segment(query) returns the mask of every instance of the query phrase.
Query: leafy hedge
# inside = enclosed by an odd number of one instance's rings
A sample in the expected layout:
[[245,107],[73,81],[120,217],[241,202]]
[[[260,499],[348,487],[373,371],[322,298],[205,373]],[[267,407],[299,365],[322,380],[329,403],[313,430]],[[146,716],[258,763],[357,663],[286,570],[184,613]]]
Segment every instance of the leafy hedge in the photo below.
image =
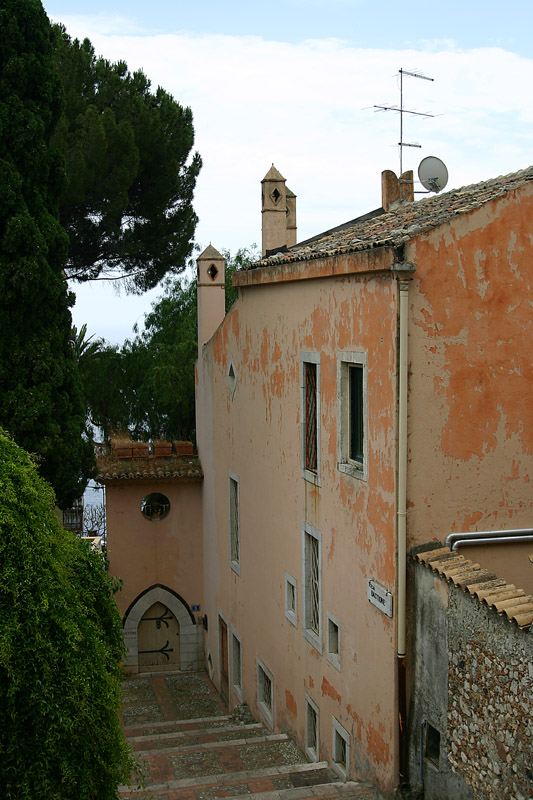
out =
[[0,794],[4,800],[106,800],[116,797],[117,784],[128,779],[133,764],[118,718],[123,647],[120,619],[100,554],[93,552],[77,537],[63,530],[54,512],[55,500],[51,488],[38,476],[30,456],[0,430]]

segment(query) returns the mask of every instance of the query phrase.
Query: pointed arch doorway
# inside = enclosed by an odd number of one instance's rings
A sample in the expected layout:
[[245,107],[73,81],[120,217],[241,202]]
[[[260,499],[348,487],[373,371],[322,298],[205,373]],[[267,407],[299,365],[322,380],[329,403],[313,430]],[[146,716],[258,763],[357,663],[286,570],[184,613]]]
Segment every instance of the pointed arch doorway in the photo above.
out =
[[138,624],[138,661],[139,671],[154,671],[175,670],[180,668],[180,649],[179,645],[180,629],[178,620],[166,605],[160,602],[155,602],[145,613]]
[[123,623],[125,643],[128,651],[124,663],[126,670],[130,672],[153,672],[169,670],[195,670],[204,668],[202,625],[198,625],[188,605],[179,595],[163,585],[154,585],[143,592],[135,599],[126,612]]

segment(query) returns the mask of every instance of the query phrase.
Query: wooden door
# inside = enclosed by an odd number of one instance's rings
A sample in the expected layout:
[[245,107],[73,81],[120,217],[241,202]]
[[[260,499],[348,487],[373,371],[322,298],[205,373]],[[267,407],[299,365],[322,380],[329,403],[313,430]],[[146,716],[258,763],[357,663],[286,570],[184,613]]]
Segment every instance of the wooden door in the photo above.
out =
[[156,602],[145,613],[138,626],[138,662],[140,671],[154,671],[175,670],[179,669],[180,663],[179,634],[179,623],[170,610],[162,603]]
[[227,706],[229,695],[229,679],[228,656],[228,630],[226,622],[219,616],[219,636],[220,658],[220,678],[221,684],[220,689],[220,693],[223,700]]

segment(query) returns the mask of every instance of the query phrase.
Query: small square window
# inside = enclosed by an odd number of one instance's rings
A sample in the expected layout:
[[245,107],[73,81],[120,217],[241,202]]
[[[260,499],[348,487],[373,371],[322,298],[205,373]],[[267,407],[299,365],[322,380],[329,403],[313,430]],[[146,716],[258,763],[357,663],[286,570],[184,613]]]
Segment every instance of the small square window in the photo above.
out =
[[367,414],[367,365],[365,353],[343,352],[339,354],[338,369],[338,469],[348,475],[366,480],[368,471],[368,437]]
[[269,727],[273,728],[273,680],[272,675],[260,659],[257,659],[257,685],[258,707]]
[[327,611],[327,655],[328,661],[340,671],[340,626],[338,621]]
[[319,709],[309,696],[306,695],[306,732],[305,747],[307,755],[312,762],[319,761]]
[[297,627],[297,586],[296,581],[289,573],[285,572],[285,616],[293,625]]
[[345,780],[349,777],[350,754],[350,735],[338,721],[333,716],[332,721],[332,751],[333,769],[341,779]]

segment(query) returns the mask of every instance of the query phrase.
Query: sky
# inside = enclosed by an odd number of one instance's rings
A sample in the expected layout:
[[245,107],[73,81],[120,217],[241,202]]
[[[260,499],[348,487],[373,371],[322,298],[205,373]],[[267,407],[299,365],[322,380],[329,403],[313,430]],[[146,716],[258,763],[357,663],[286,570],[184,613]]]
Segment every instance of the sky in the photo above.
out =
[[[194,202],[199,219],[195,242],[233,251],[261,241],[260,182],[273,162],[297,196],[298,240],[305,239],[381,206],[380,179],[382,169],[399,170],[399,114],[374,110],[374,105],[399,105],[399,68],[420,73],[434,80],[404,78],[404,108],[433,115],[404,117],[404,141],[421,144],[421,148],[403,148],[404,169],[417,169],[422,157],[439,156],[448,166],[448,190],[521,169],[533,164],[533,47],[531,40],[533,5],[530,0],[433,0],[429,2],[378,0],[225,0],[150,0],[43,0],[50,19],[63,23],[72,37],[91,39],[97,53],[111,60],[125,60],[131,70],[142,69],[156,88],[159,84],[193,112],[197,148],[203,160]],[[101,283],[73,287],[78,298],[72,313],[76,326],[87,323],[89,333],[119,344],[132,333],[161,291],[157,289],[141,297],[132,297]]]

